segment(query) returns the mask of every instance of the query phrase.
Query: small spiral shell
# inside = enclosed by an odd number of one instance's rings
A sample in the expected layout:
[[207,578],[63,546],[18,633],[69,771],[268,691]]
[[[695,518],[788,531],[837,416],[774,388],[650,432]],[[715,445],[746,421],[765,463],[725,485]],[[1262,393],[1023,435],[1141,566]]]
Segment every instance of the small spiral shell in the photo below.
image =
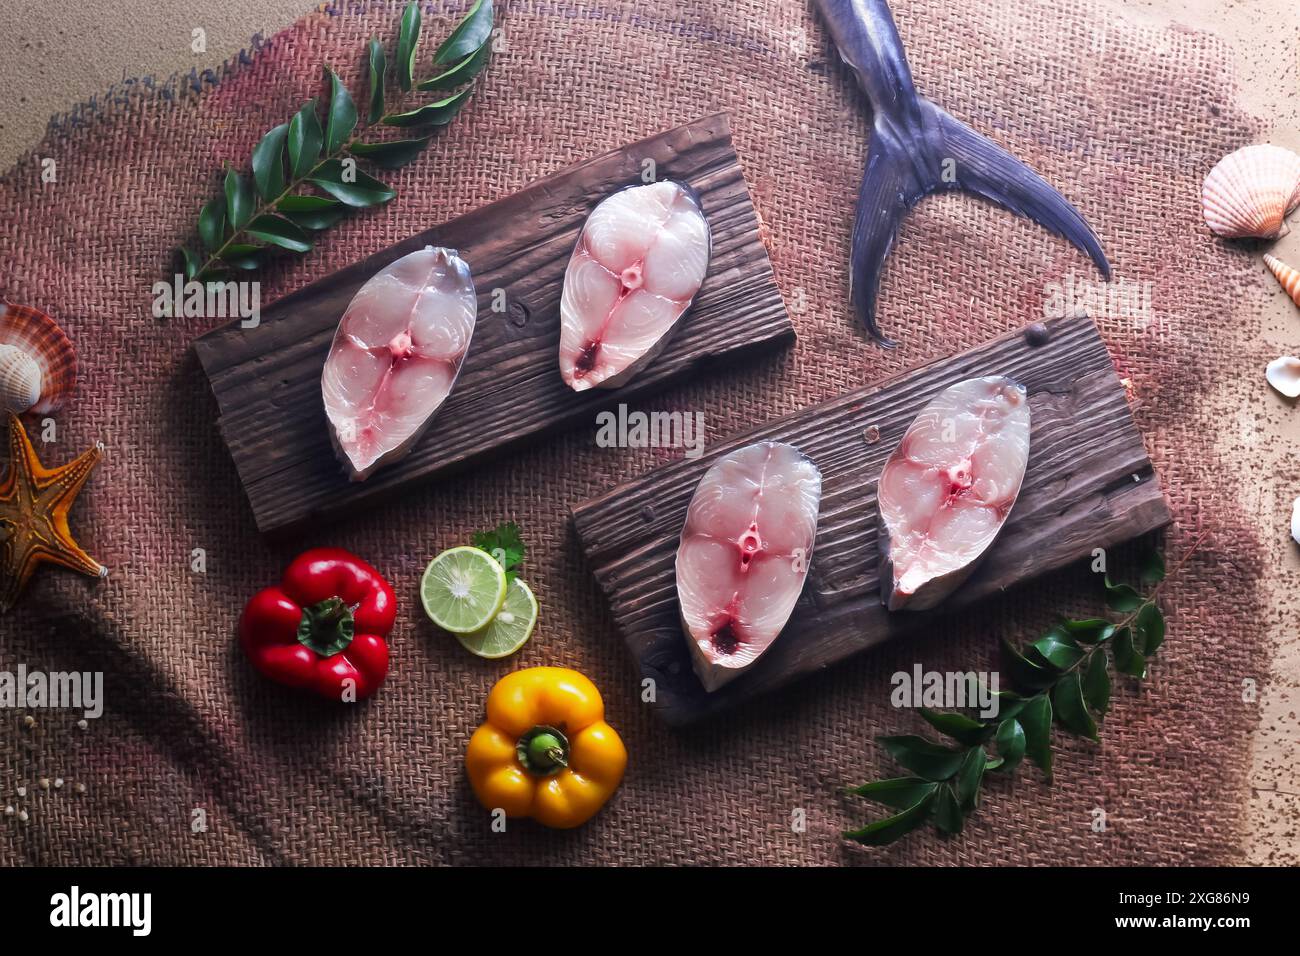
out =
[[1276,277],[1283,288],[1297,306],[1300,306],[1300,271],[1287,265],[1272,255],[1266,254],[1263,260]]

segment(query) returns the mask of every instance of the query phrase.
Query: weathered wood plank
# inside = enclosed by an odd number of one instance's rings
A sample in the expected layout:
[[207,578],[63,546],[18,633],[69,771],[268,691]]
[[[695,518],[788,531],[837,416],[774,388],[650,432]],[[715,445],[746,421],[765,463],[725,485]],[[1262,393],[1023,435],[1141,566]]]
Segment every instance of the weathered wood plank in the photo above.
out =
[[[643,676],[656,680],[656,711],[671,724],[685,724],[770,691],[880,643],[926,625],[938,616],[1170,522],[1170,515],[1107,350],[1093,322],[1085,316],[1048,321],[1049,339],[1035,347],[1019,332],[805,410],[710,447],[701,458],[673,463],[572,509],[582,546]],[[751,672],[709,695],[693,674],[679,619],[673,568],[678,539],[695,486],[715,457],[762,438],[792,442],[817,463],[823,475],[823,496],[814,556],[805,589],[785,631]],[[920,408],[942,388],[967,377],[1006,373],[1026,386],[1032,411],[1031,454],[1023,488],[1006,526],[979,569],[939,610],[888,613],[879,601],[876,488],[880,470]]]
[[[459,469],[583,422],[592,423],[599,410],[653,391],[701,369],[792,341],[795,332],[777,289],[725,114],[718,114],[596,158],[546,178],[509,197],[406,240],[289,295],[264,310],[260,327],[248,331],[235,322],[198,338],[194,344],[220,407],[220,425],[261,532],[280,532],[384,500],[409,484]],[[459,380],[434,423],[409,456],[358,484],[348,481],[332,453],[320,393],[320,375],[337,323],[355,291],[380,268],[427,243],[457,248],[472,268],[479,296],[479,322]],[[558,372],[559,304],[564,270],[581,226],[594,205],[617,188],[640,181],[649,159],[658,175],[688,182],[698,190],[713,234],[713,257],[697,302],[659,358],[621,390],[574,393],[564,385]],[[506,312],[492,312],[493,290],[505,290]]]

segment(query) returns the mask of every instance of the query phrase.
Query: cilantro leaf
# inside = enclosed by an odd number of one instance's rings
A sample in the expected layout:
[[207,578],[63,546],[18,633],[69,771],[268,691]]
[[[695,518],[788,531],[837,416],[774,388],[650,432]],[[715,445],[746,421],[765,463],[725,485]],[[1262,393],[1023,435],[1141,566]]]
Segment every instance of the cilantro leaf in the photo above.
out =
[[507,575],[507,581],[513,580],[517,575],[517,569],[524,559],[526,548],[521,536],[519,527],[513,521],[500,524],[494,531],[476,533],[471,540],[473,546],[490,554],[501,564]]

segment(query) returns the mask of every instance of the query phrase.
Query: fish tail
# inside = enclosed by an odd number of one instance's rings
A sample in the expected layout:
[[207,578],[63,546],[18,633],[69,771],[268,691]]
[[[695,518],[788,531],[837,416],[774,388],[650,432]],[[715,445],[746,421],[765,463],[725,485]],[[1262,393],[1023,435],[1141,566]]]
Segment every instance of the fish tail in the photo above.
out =
[[1032,220],[1057,235],[1063,237],[1089,256],[1106,279],[1111,277],[1111,268],[1098,238],[1080,212],[1057,190],[1017,158],[992,141],[937,107],[929,104],[939,120],[946,148],[954,161],[957,181],[961,188]]
[[921,122],[900,124],[895,117],[878,113],[869,149],[854,224],[851,258],[850,292],[855,311],[869,334],[887,348],[895,344],[881,333],[876,318],[875,305],[884,264],[905,214],[923,195],[942,190],[959,189],[982,197],[1063,237],[1088,255],[1108,280],[1112,272],[1098,238],[1078,210],[1053,187],[1013,155],[930,102],[918,97]]

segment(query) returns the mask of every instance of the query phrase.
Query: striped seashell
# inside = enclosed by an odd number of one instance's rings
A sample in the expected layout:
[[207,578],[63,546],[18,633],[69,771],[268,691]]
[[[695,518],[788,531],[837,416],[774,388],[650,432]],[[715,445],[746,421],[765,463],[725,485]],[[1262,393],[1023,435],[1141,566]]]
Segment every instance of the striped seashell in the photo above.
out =
[[1242,148],[1228,155],[1216,165],[1205,179],[1202,196],[1204,219],[1213,233],[1226,238],[1252,237],[1273,239],[1286,234],[1285,216],[1300,203],[1300,155],[1279,146],[1263,144]]
[[24,413],[39,401],[41,390],[41,373],[39,365],[24,351],[16,346],[0,344],[0,410],[11,411],[18,415]]
[[[31,360],[39,370],[39,396],[25,411],[34,414],[46,414],[60,407],[72,391],[76,383],[77,361],[75,349],[65,333],[50,316],[36,309],[25,306],[4,303],[0,308],[0,346],[10,346]],[[14,360],[15,368],[21,364]]]
[[1283,288],[1297,306],[1300,306],[1300,271],[1287,265],[1272,255],[1266,254],[1263,260],[1276,277]]

